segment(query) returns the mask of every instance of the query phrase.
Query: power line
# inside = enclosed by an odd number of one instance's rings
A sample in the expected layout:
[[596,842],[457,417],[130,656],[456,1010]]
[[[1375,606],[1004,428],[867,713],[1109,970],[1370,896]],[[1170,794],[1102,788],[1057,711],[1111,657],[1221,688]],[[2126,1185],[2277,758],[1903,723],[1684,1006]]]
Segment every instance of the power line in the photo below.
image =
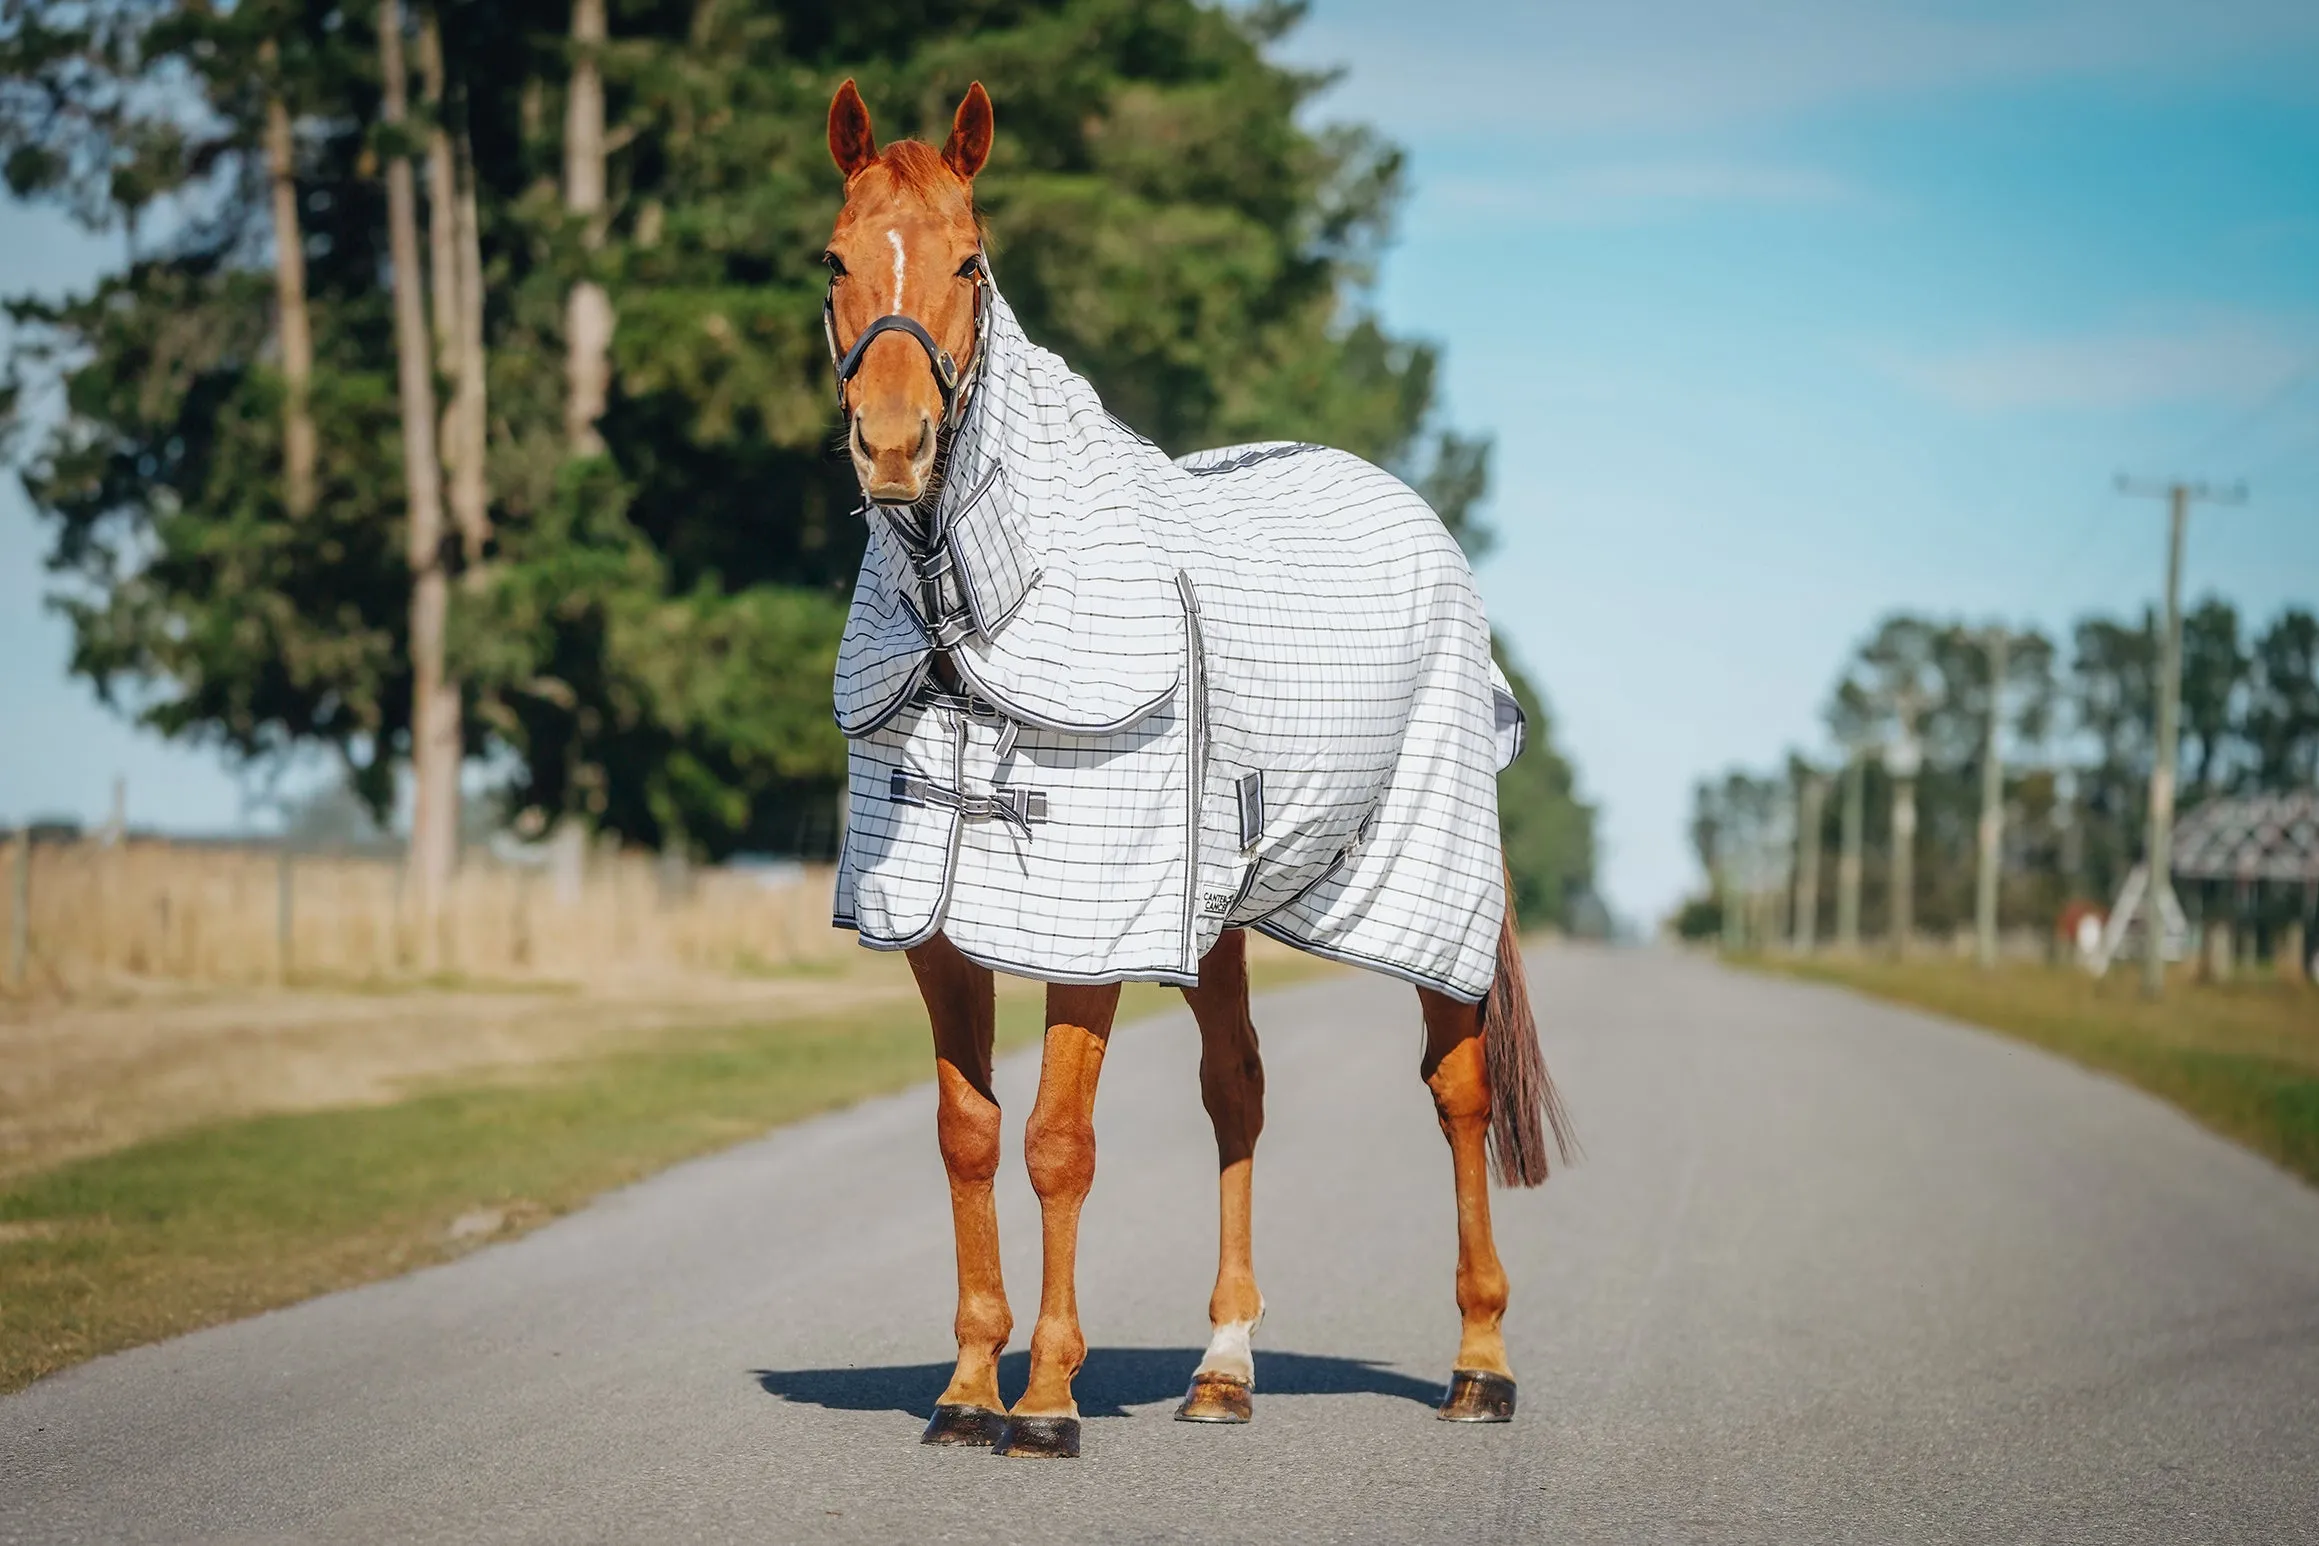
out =
[[[2205,442],[2173,458],[2178,465],[2191,465],[2207,459],[2234,442],[2319,378],[2319,353],[2315,353],[2295,367],[2249,411],[2209,436]],[[2106,494],[2090,505],[2076,534],[2036,588],[2038,592],[2047,591],[2063,572],[2072,567],[2088,545],[2108,526],[2109,507]],[[2265,466],[2263,476],[2303,453],[2305,447],[2297,446]]]
[[2263,464],[2250,476],[2249,483],[2267,483],[2277,473],[2313,451],[2319,449],[2319,433],[2291,443],[2282,453]]
[[2315,354],[2286,376],[2277,387],[2241,418],[2225,426],[2197,449],[2176,459],[2179,464],[2188,465],[2204,460],[2230,444],[2290,399],[2306,385],[2319,378],[2319,354]]

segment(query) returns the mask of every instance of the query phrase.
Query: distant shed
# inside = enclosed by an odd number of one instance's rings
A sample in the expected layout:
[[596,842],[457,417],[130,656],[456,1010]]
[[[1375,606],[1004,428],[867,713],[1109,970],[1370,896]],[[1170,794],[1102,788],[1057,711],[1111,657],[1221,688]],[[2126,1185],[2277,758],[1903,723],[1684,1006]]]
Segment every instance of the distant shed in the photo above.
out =
[[2201,881],[2274,882],[2319,885],[2319,790],[2211,799],[2185,815],[2174,832],[2171,866],[2176,877]]

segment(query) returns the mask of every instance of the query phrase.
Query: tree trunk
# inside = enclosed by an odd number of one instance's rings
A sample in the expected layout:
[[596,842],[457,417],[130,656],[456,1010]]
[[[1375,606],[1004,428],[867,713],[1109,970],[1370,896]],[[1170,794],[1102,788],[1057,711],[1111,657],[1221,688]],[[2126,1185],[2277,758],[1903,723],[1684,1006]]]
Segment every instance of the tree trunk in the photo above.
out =
[[471,149],[463,127],[458,146],[457,267],[461,306],[458,326],[459,368],[456,376],[455,403],[463,423],[463,456],[453,473],[451,492],[452,509],[463,538],[470,579],[479,580],[489,532],[487,353],[485,345],[483,275],[480,254],[479,214]]
[[[573,58],[564,137],[565,197],[567,211],[583,218],[583,247],[596,251],[603,241],[606,170],[603,87],[599,55],[607,34],[605,0],[573,0],[571,15]],[[609,349],[615,320],[607,293],[593,279],[582,279],[573,285],[567,297],[567,440],[575,456],[600,455],[606,448],[596,426],[609,398]]]
[[[290,114],[277,88],[267,95],[266,151],[271,184],[277,302],[277,335],[285,392],[283,412],[284,504],[290,515],[301,518],[314,508],[317,439],[310,408],[312,344],[305,288],[305,265],[295,179],[295,159]],[[262,46],[261,59],[270,77],[279,70],[279,49],[270,39]]]
[[444,407],[441,422],[442,459],[449,485],[450,514],[459,532],[464,560],[470,568],[480,563],[488,536],[488,488],[485,465],[487,444],[479,235],[472,172],[463,129],[456,144],[450,127],[439,6],[430,6],[422,19],[419,38],[421,75],[432,120],[428,143],[429,190],[428,211],[433,331],[439,371],[453,383],[452,398]]
[[[421,963],[430,969],[439,961],[441,914],[456,858],[458,788],[461,754],[460,689],[446,674],[444,637],[448,599],[440,468],[435,437],[434,385],[425,309],[414,174],[407,155],[390,155],[386,167],[393,293],[408,513],[407,558],[413,579],[410,619],[413,683],[411,733],[415,799],[407,866],[419,914]],[[381,119],[392,131],[407,120],[400,0],[381,0],[379,21],[382,92]]]

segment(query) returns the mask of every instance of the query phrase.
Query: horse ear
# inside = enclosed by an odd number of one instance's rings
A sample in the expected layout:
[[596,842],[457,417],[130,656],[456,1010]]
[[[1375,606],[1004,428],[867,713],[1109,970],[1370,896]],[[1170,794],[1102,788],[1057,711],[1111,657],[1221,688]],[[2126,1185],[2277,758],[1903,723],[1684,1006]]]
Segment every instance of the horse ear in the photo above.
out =
[[837,91],[831,104],[828,122],[828,143],[832,158],[847,180],[875,160],[877,153],[869,113],[853,79],[848,78]]
[[962,180],[971,181],[987,162],[993,144],[994,118],[991,102],[982,84],[975,80],[957,109],[952,130],[942,150],[942,159]]

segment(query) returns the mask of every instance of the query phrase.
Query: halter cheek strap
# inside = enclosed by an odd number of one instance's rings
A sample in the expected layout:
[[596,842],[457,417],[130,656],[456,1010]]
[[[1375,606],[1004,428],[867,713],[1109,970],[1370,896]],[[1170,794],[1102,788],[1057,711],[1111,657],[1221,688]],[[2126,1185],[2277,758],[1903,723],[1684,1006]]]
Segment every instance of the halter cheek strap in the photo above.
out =
[[[823,307],[825,337],[835,369],[837,405],[842,416],[847,411],[846,390],[858,372],[868,346],[886,332],[901,332],[917,341],[926,354],[943,401],[943,426],[953,428],[962,417],[974,380],[962,379],[955,359],[914,319],[898,313],[879,316],[860,332],[850,347],[841,351],[837,337],[834,303],[837,276],[833,276]],[[974,309],[976,339],[971,367],[978,378],[986,354],[988,309],[984,295],[991,282],[986,260],[979,253],[976,259]]]

